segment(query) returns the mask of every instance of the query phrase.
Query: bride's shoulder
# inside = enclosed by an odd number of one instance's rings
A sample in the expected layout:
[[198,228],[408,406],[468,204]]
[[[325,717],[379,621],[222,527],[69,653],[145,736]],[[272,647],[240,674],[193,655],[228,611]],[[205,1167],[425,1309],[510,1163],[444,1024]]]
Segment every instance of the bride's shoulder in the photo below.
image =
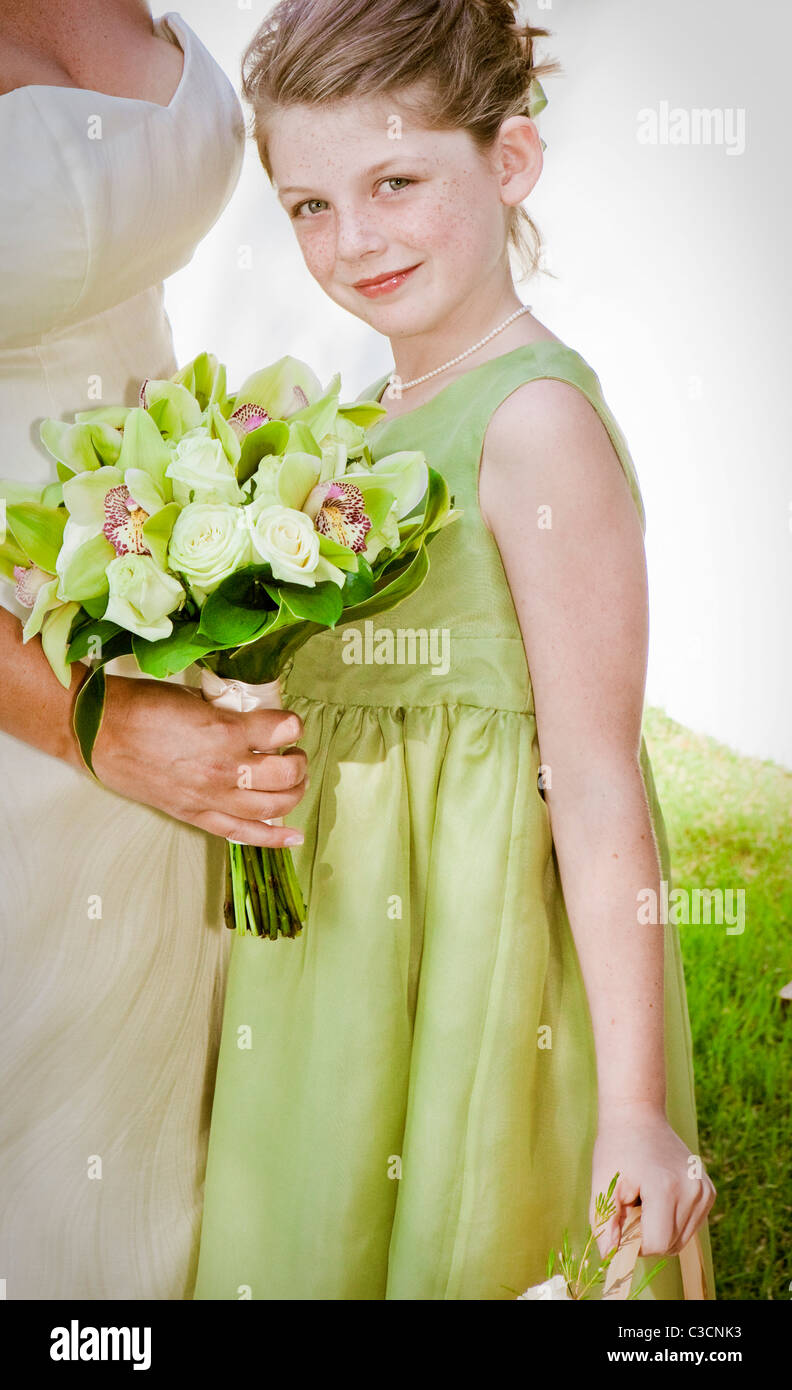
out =
[[68,16],[61,16],[59,23],[38,30],[34,24],[21,31],[11,21],[5,22],[0,15],[0,97],[25,87],[81,88],[111,96],[147,101],[166,106],[180,83],[184,62],[184,50],[161,32],[152,32],[138,21],[131,25],[126,15],[119,15],[115,23],[112,15],[99,41],[95,36],[95,18],[89,12],[75,12],[73,24],[64,23]]
[[43,52],[28,41],[23,41],[0,30],[0,97],[29,85],[63,85],[69,82],[68,75],[60,63],[50,54]]

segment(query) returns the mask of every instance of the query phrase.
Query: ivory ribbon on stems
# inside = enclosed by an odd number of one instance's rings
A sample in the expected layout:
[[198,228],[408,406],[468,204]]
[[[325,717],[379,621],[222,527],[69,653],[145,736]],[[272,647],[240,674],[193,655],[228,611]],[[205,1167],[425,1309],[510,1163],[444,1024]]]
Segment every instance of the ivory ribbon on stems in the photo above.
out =
[[[201,689],[203,697],[207,702],[220,708],[242,712],[247,712],[257,709],[283,709],[279,678],[269,683],[254,685],[234,679],[222,678],[207,668],[201,668]],[[283,825],[283,817],[265,819],[265,823],[273,825]]]

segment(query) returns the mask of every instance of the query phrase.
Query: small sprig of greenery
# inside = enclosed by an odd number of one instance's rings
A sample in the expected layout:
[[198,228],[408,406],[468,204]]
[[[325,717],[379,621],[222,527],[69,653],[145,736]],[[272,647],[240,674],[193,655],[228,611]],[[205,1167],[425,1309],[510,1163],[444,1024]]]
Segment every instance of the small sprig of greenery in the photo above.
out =
[[[595,1215],[596,1223],[593,1230],[589,1227],[588,1238],[579,1261],[575,1257],[570,1244],[568,1230],[564,1229],[561,1249],[550,1251],[546,1267],[546,1276],[548,1280],[553,1276],[557,1260],[559,1271],[565,1279],[570,1298],[574,1300],[586,1300],[589,1296],[589,1290],[604,1281],[606,1272],[618,1249],[617,1245],[593,1265],[590,1253],[594,1242],[616,1211],[612,1198],[619,1175],[618,1171],[612,1179],[606,1194],[598,1193],[595,1203]],[[660,1258],[629,1295],[629,1299],[635,1299],[668,1262]]]

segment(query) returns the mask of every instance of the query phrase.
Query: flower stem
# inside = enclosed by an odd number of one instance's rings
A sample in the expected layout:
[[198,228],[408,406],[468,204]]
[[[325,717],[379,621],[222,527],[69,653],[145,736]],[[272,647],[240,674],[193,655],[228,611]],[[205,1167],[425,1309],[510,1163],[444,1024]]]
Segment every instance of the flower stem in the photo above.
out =
[[256,847],[245,845],[243,849],[243,858],[246,870],[246,882],[253,909],[253,921],[251,925],[253,933],[257,937],[261,935],[262,906],[259,895],[255,872],[257,852]]
[[305,925],[307,909],[297,875],[291,850],[287,849],[279,851],[284,871],[284,879],[289,891],[291,910],[299,921],[301,926]]
[[245,885],[241,846],[229,843],[229,850],[231,858],[234,911],[237,934],[246,935]]
[[229,843],[226,864],[226,879],[224,915],[227,926],[243,936],[248,935],[275,940],[281,935],[292,939],[300,934],[305,923],[305,906],[290,851]]

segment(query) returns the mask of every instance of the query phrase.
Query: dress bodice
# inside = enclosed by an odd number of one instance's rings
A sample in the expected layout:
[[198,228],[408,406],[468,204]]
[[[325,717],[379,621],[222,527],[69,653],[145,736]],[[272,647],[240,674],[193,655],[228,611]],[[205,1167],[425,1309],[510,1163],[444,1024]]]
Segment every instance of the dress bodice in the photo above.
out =
[[228,200],[240,171],[245,125],[233,87],[204,46],[178,14],[168,13],[156,22],[155,30],[181,47],[185,56],[179,84],[169,106],[72,87],[31,85],[0,95],[1,180],[0,189],[0,346],[2,350],[41,347],[50,335],[72,331],[90,335],[90,319],[144,292],[186,264]]
[[[155,31],[184,50],[180,82],[169,106],[77,88],[33,84],[0,95],[0,475],[39,489],[56,479],[55,463],[39,441],[43,418],[72,419],[76,412],[113,404],[135,405],[143,378],[170,376],[177,368],[170,324],[164,307],[163,280],[185,265],[227,204],[241,171],[245,136],[243,112],[230,81],[180,15],[170,12],[155,22]],[[7,584],[0,584],[0,603],[21,619],[27,617]]]
[[[296,655],[289,676],[289,692],[347,704],[372,704],[381,706],[464,704],[534,715],[534,701],[523,636],[498,546],[482,515],[478,500],[478,481],[483,445],[490,418],[503,401],[522,384],[545,376],[575,385],[589,400],[605,425],[626,475],[643,527],[645,515],[637,476],[624,436],[606,403],[596,374],[577,352],[553,340],[542,340],[493,358],[452,381],[421,406],[376,424],[370,432],[374,460],[405,450],[422,450],[431,466],[444,476],[461,516],[432,538],[427,550],[431,570],[423,587],[377,618],[355,623],[340,621],[335,630],[315,635]],[[390,664],[386,639],[377,649],[379,629],[399,630],[406,663]],[[351,640],[343,634],[351,628],[360,630],[364,660],[357,665],[344,656]],[[384,377],[363,393],[361,399],[379,399],[388,379]]]

